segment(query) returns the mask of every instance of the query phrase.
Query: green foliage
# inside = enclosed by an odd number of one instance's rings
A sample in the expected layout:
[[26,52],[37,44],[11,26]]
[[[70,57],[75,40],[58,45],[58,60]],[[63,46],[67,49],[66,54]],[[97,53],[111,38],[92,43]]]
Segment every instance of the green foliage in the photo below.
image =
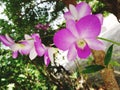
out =
[[112,55],[113,47],[113,43],[108,49],[106,55],[105,56],[104,63],[107,67],[111,59]]
[[[1,28],[0,34],[5,34],[7,33],[16,41],[23,39],[25,33],[26,34],[39,33],[44,44],[48,46],[53,43],[52,40],[53,35],[55,32],[55,31],[51,26],[47,31],[41,30],[37,30],[35,27],[36,24],[40,23],[42,24],[51,23],[58,17],[60,12],[63,12],[64,5],[60,0],[59,2],[55,0],[41,0],[40,2],[36,2],[36,0],[1,0],[0,2],[1,4],[4,3],[6,7],[3,13],[8,16],[8,20],[0,19],[0,30]],[[44,61],[42,56],[42,58],[39,57],[37,58],[33,61],[29,60],[28,56],[22,56],[20,55],[17,59],[13,59],[11,56],[12,53],[8,50],[0,49],[0,70],[2,70],[2,71],[0,75],[1,82],[0,83],[0,89],[2,90],[6,90],[12,83],[15,90],[22,90],[20,89],[27,90],[52,90],[61,88],[71,88],[71,87],[67,85],[68,81],[64,82],[61,82],[61,78],[59,79],[58,80],[51,75],[53,75],[52,72],[54,72],[53,67],[51,70],[51,74],[50,73],[44,65]],[[57,84],[62,83],[61,86]],[[55,79],[57,80],[55,82],[54,79]],[[65,79],[65,77],[62,78]],[[54,78],[53,81],[52,78],[53,78]],[[52,9],[53,11],[50,10]]]
[[115,61],[110,61],[109,65],[110,64],[113,68],[115,66],[120,67],[120,63],[119,62],[114,60]]
[[[60,2],[58,2],[54,0],[48,1],[42,0],[39,2],[38,2],[35,0],[1,0],[0,4],[1,3],[4,3],[6,7],[3,13],[6,15],[7,15],[9,21],[1,19],[0,20],[0,25],[1,31],[0,33],[3,34],[9,33],[15,40],[18,40],[23,39],[25,33],[26,34],[37,33],[41,34],[41,37],[44,36],[44,32],[43,34],[42,30],[37,30],[35,27],[36,24],[41,23],[43,24],[50,23],[56,19],[59,15],[59,12],[63,12],[62,11],[64,7],[63,3],[59,1]],[[54,29],[50,27],[49,30],[50,30]],[[46,35],[48,35],[50,34],[46,32]]]
[[36,64],[28,59],[27,57],[20,56],[19,58],[15,59],[14,60],[11,56],[11,52],[9,50],[5,50],[1,49],[0,52],[0,71],[1,69],[0,78],[1,79],[0,88],[1,90],[5,90],[7,89],[9,84],[14,84],[14,86],[13,86],[15,90],[22,90],[20,89],[28,90],[33,89],[31,90],[35,89],[44,90],[48,90],[48,87],[51,90],[53,89],[51,88],[55,88],[54,87],[51,82],[50,84],[48,79],[45,75],[45,70],[43,73],[44,67],[38,66],[36,68]]
[[22,90],[20,89],[29,90],[58,90],[62,89],[67,90],[65,89],[74,90],[74,86],[75,86],[74,82],[75,80],[70,78],[70,73],[67,71],[61,66],[53,66],[49,65],[49,67],[44,66],[44,63],[43,58],[38,57],[33,61],[29,60],[28,56],[22,56],[20,55],[17,59],[13,59],[11,56],[11,51],[9,50],[0,49],[0,68],[1,72],[0,77],[1,81],[0,86],[0,90],[5,90],[11,87],[12,88],[14,88],[16,90]]
[[101,70],[105,68],[104,66],[100,65],[91,65],[84,68],[86,69],[82,71],[83,74],[94,73]]

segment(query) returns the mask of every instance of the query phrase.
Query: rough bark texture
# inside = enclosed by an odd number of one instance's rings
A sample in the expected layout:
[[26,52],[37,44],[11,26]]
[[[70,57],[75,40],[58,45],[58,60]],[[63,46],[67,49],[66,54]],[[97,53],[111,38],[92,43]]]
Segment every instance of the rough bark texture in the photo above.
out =
[[[105,84],[107,90],[120,90],[117,82],[115,78],[114,72],[112,68],[106,68],[100,72],[103,80]],[[104,61],[105,53],[104,51],[100,51],[92,50],[92,53],[95,60],[95,63],[99,65],[104,65]]]
[[[117,82],[114,75],[113,69],[107,68],[105,68],[105,69],[101,71],[101,75],[104,81],[105,85],[107,89],[108,90],[120,90]],[[106,2],[108,2],[104,4],[109,4],[106,6],[109,6],[108,11],[110,9],[111,12],[115,12],[114,13],[119,19],[120,17],[120,9],[117,7],[120,7],[120,3],[116,3],[116,2],[120,2],[120,0],[100,0],[98,1]],[[100,65],[104,65],[104,61],[105,53],[104,51],[100,51],[92,50],[92,53],[95,60],[96,64]],[[74,4],[75,5],[76,4],[76,0],[62,0],[67,6],[68,8],[69,6],[69,4]],[[110,2],[110,7],[109,5]],[[111,6],[112,4],[112,8]]]
[[69,4],[71,4],[76,5],[76,1],[74,0],[62,0],[66,5],[69,9]]
[[96,64],[101,65],[102,65],[104,66],[104,62],[105,52],[101,50],[97,51],[95,50],[91,50]]
[[107,90],[120,90],[115,78],[113,69],[109,69],[107,68],[101,71],[101,75],[105,83],[105,87],[106,85]]

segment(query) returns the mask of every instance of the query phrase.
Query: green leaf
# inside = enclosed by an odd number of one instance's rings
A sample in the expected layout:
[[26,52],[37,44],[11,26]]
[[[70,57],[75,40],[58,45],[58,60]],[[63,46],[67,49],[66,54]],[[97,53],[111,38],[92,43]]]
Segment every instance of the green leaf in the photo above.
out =
[[113,48],[113,43],[108,49],[106,55],[105,56],[104,63],[107,67],[111,59]]
[[92,65],[85,67],[86,69],[81,72],[85,74],[90,73],[94,73],[101,70],[105,68],[104,66],[100,65]]

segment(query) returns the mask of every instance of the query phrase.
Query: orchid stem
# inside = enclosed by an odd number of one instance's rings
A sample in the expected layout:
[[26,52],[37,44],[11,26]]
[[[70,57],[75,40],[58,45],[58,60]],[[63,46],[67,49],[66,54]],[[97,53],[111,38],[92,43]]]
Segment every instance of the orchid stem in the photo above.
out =
[[110,42],[119,46],[120,46],[120,43],[118,42],[107,39],[105,38],[99,37],[97,38],[105,41]]

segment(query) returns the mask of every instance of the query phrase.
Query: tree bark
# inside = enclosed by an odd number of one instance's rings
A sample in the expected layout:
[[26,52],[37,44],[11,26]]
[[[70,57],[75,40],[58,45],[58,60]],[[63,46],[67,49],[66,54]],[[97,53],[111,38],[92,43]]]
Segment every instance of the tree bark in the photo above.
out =
[[69,9],[69,4],[70,4],[76,5],[76,0],[62,0],[66,5]]
[[[103,80],[105,84],[106,89],[109,90],[120,90],[117,82],[115,78],[114,71],[112,68],[106,68],[100,72]],[[100,51],[92,50],[92,53],[95,60],[95,63],[98,65],[103,65],[104,67],[104,63],[105,53],[104,51]]]
[[[114,75],[113,69],[109,68],[106,68],[100,72],[104,82],[107,90],[120,90],[117,82]],[[104,67],[104,63],[105,51],[100,51],[92,50],[92,54],[94,58],[97,65],[103,65]],[[76,5],[76,0],[61,0],[67,5],[65,6],[69,7],[69,3],[70,4]],[[113,1],[115,0],[111,0]]]

